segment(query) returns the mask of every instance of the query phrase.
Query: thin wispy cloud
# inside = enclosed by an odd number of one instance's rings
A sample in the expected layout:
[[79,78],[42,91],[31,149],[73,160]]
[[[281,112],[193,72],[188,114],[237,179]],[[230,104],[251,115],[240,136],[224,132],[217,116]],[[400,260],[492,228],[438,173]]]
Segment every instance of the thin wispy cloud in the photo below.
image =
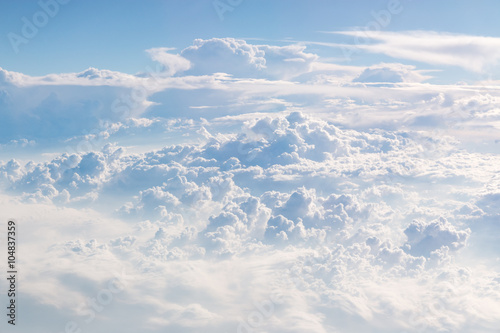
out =
[[383,54],[398,59],[410,60],[434,65],[457,66],[473,72],[483,73],[490,68],[499,64],[500,56],[500,38],[447,33],[431,31],[408,31],[400,32],[378,31],[359,31],[333,31],[329,33],[349,36],[353,36],[353,44],[329,44],[332,46],[359,49],[366,52]]

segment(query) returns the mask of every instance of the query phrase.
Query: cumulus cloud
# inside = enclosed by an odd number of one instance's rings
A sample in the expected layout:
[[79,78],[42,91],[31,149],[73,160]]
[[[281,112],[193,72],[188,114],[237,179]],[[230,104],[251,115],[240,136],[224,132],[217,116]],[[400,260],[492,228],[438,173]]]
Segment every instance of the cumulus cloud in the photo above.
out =
[[438,250],[442,247],[447,247],[452,250],[457,250],[465,246],[470,233],[470,229],[458,231],[445,219],[441,218],[428,224],[417,221],[412,222],[405,231],[408,238],[409,250],[411,254],[429,256],[431,252]]
[[[425,322],[429,330],[467,330],[467,321],[453,321],[452,318],[473,318],[475,313],[483,313],[474,323],[474,327],[488,327],[498,322],[497,312],[482,306],[481,290],[489,288],[488,303],[498,305],[498,281],[466,267],[458,267],[452,261],[467,249],[472,232],[458,220],[452,207],[467,215],[475,208],[462,193],[420,192],[419,186],[427,187],[431,179],[443,186],[476,168],[475,156],[444,145],[448,158],[437,161],[422,155],[417,137],[411,132],[361,131],[341,128],[327,121],[298,112],[249,119],[229,134],[208,133],[207,124],[198,124],[205,137],[203,142],[172,145],[142,153],[129,153],[111,144],[100,151],[56,156],[49,161],[24,164],[14,160],[0,164],[4,190],[10,193],[9,201],[2,197],[2,206],[32,224],[33,230],[25,239],[35,250],[25,259],[36,272],[53,272],[50,279],[26,289],[28,298],[38,300],[54,316],[65,307],[81,325],[85,323],[86,299],[99,294],[116,272],[126,269],[126,290],[113,296],[113,305],[103,309],[108,317],[134,309],[136,320],[127,322],[127,327],[138,327],[137,317],[151,330],[174,329],[187,332],[203,329],[208,332],[236,329],[245,325],[256,304],[265,304],[274,311],[258,326],[270,332],[289,331],[289,320],[296,321],[297,331],[305,329],[320,332],[343,329],[346,325],[364,330],[390,326],[392,330],[418,331],[407,321]],[[428,303],[441,302],[443,295],[431,289],[448,281],[448,302],[436,321],[425,321]],[[58,228],[52,228],[53,237],[37,239],[38,218],[28,215],[35,211],[45,211],[42,217],[47,226],[59,225],[62,218],[69,218]],[[482,177],[463,184],[472,197],[493,172],[491,162],[481,164]],[[61,287],[81,304],[68,304],[64,297],[50,298],[46,291]],[[476,205],[489,212],[496,197],[487,196]],[[65,261],[54,266],[48,257],[72,261],[73,272],[65,272]],[[474,306],[464,309],[460,295],[474,301]],[[108,328],[102,320],[96,319],[100,332]],[[96,264],[101,274],[93,276],[79,273],[95,271]],[[460,290],[467,279],[469,290]],[[149,126],[150,122],[137,120],[138,124]],[[89,200],[93,200],[92,210],[87,209]]]
[[[42,313],[57,320],[45,330],[62,331],[68,320],[99,333],[118,329],[123,331],[230,332],[244,326],[270,332],[302,332],[367,331],[399,332],[444,331],[463,332],[492,331],[499,323],[500,290],[496,239],[498,214],[498,155],[469,148],[447,132],[448,127],[467,136],[472,125],[493,128],[499,117],[496,87],[421,85],[426,76],[414,66],[395,64],[342,68],[327,66],[300,46],[252,45],[242,40],[229,39],[199,40],[176,55],[167,48],[149,49],[150,55],[167,69],[155,78],[145,74],[129,75],[91,68],[79,73],[36,78],[2,70],[0,99],[6,122],[0,126],[20,134],[17,140],[5,134],[0,165],[0,209],[21,222],[24,273],[23,302],[33,308],[25,314]],[[92,301],[112,291],[117,278],[124,286],[91,322],[87,323]],[[110,116],[112,102],[124,96],[137,96],[136,114]],[[9,156],[13,150],[32,147],[48,152],[35,158]],[[72,149],[50,146],[43,140],[53,135]],[[78,149],[79,141],[90,144],[87,150]]]
[[[147,96],[141,96],[134,100],[135,95],[131,87],[138,80],[129,75],[107,71],[100,71],[92,68],[83,72],[64,75],[47,76],[38,78],[25,76],[18,77],[13,74],[9,84],[3,88],[2,100],[3,106],[0,111],[3,120],[0,124],[1,133],[0,142],[4,144],[12,139],[19,140],[63,140],[73,136],[85,134],[102,127],[104,122],[115,122],[141,112],[148,106]],[[128,104],[124,100],[124,96],[129,98]]]
[[188,60],[181,56],[177,54],[171,54],[167,52],[173,50],[172,48],[152,48],[145,51],[151,56],[152,60],[156,61],[165,66],[163,73],[166,75],[171,76],[176,74],[182,72],[189,70],[192,64]]
[[353,80],[354,82],[375,83],[388,83],[411,82],[421,82],[431,77],[425,76],[415,70],[415,66],[398,64],[380,64],[365,69],[358,77]]
[[[0,92],[0,112],[2,116],[0,144],[7,145],[13,140],[26,142],[52,141],[60,144],[69,140],[71,146],[86,144],[90,135],[106,140],[114,136],[122,139],[138,134],[138,127],[159,136],[173,128],[167,121],[183,117],[189,119],[213,119],[259,112],[264,113],[288,110],[299,110],[316,113],[345,126],[356,128],[380,127],[392,130],[398,126],[431,127],[443,120],[445,114],[459,110],[461,114],[447,115],[446,119],[455,118],[479,136],[491,140],[498,128],[497,86],[454,85],[442,90],[440,86],[418,84],[428,78],[425,71],[404,64],[381,64],[367,67],[345,66],[322,63],[318,56],[295,44],[285,46],[255,45],[240,39],[215,38],[206,40],[196,40],[194,44],[175,54],[168,48],[149,49],[148,53],[159,66],[134,75],[101,69],[91,68],[75,73],[52,74],[36,77],[2,69],[2,82]],[[130,118],[154,121],[146,126],[133,123]],[[483,116],[463,117],[478,111],[483,112]],[[491,96],[490,104],[482,101]],[[97,144],[92,148],[98,148],[103,145]]]
[[297,45],[282,46],[256,45],[249,44],[244,40],[229,38],[212,38],[214,39],[204,40],[198,39],[194,41],[193,45],[184,49],[181,53],[182,56],[188,59],[194,64],[193,69],[189,72],[197,75],[210,74],[221,72],[230,74],[236,77],[259,77],[282,78],[287,79],[309,71],[313,62],[319,58],[316,55],[304,52],[306,47]]

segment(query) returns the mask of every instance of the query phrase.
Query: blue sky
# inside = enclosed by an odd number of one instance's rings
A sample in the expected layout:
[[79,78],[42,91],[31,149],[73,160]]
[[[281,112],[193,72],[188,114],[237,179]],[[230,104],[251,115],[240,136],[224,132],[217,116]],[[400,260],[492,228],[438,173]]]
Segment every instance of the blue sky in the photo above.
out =
[[[132,73],[143,71],[149,63],[144,50],[154,47],[173,47],[181,49],[189,46],[195,38],[230,37],[249,39],[256,38],[257,42],[268,40],[276,44],[283,44],[286,38],[297,41],[334,42],[343,41],[339,36],[325,35],[320,31],[334,31],[364,28],[373,18],[371,13],[386,9],[388,1],[316,1],[312,4],[302,1],[243,1],[232,10],[224,13],[224,21],[219,20],[213,1],[148,1],[146,5],[138,1],[88,1],[74,0],[60,6],[59,13],[49,20],[27,44],[20,45],[20,52],[15,54],[7,36],[11,32],[21,35],[22,17],[31,19],[41,8],[36,1],[24,1],[20,2],[2,1],[0,9],[4,14],[0,26],[0,61],[4,69],[35,75],[66,72],[76,72],[92,67]],[[389,31],[426,30],[496,37],[500,31],[497,16],[500,5],[497,1],[413,1],[401,0],[402,12],[392,16],[389,25],[381,29]],[[363,54],[351,60],[356,64],[370,64],[376,60],[387,61],[387,57]],[[339,49],[308,46],[324,58],[339,57]],[[460,79],[460,75],[467,77],[467,73],[448,73],[450,79]]]

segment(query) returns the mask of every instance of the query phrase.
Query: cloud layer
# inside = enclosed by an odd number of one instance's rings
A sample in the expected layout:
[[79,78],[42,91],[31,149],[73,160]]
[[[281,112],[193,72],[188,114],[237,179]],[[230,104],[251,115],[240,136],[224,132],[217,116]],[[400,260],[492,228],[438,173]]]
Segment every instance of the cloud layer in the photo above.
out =
[[[26,224],[26,244],[37,249],[25,257],[29,280],[41,281],[26,288],[26,297],[57,318],[70,317],[82,327],[90,325],[96,333],[108,330],[105,318],[114,318],[119,313],[134,313],[135,320],[120,323],[125,330],[142,327],[150,332],[171,328],[182,332],[233,330],[248,326],[274,332],[331,332],[345,329],[383,331],[486,331],[498,324],[500,296],[497,273],[465,262],[468,243],[478,237],[470,230],[489,223],[489,216],[499,216],[493,205],[498,196],[491,184],[499,158],[459,150],[445,142],[438,144],[445,158],[423,155],[425,148],[415,133],[340,129],[331,123],[297,112],[274,117],[258,117],[244,123],[231,134],[219,135],[206,133],[203,143],[174,145],[140,154],[126,153],[123,148],[110,145],[99,151],[82,154],[62,154],[47,162],[24,164],[14,160],[0,164],[3,188],[11,195],[1,205]],[[121,270],[126,270],[126,287],[88,325],[88,296],[96,297]],[[50,228],[53,237],[35,238],[42,228]],[[64,287],[59,297],[49,296],[46,291]],[[37,212],[43,211],[43,225],[38,225]],[[496,262],[494,254],[483,259]],[[77,301],[68,303],[68,293]],[[258,312],[263,320],[251,318]],[[63,260],[53,265],[54,256]]]
[[[382,63],[369,66],[348,66],[330,63],[300,45],[257,45],[238,38],[196,39],[192,45],[177,51],[167,47],[146,50],[158,66],[133,75],[92,68],[79,72],[34,77],[1,69],[0,74],[0,210],[21,224],[23,314],[22,331],[60,332],[70,327],[99,333],[112,331],[177,332],[495,332],[500,322],[500,269],[498,257],[499,181],[498,130],[500,126],[500,101],[495,81],[441,85],[426,83],[432,73],[416,64]],[[402,40],[400,33],[382,33],[372,38],[380,43],[362,45],[368,50],[412,60],[423,37],[431,40],[419,61],[432,64],[449,63],[479,71],[496,62],[494,53],[467,65],[474,52],[486,50],[496,42],[487,38],[469,39],[473,49],[459,60],[451,51],[464,43],[451,35],[415,31]]]
[[352,47],[373,53],[381,53],[397,59],[404,59],[436,65],[453,66],[458,66],[470,71],[482,73],[498,64],[500,57],[499,47],[500,43],[500,38],[424,31],[409,31],[401,32],[379,31],[339,31],[334,33],[355,37],[356,45],[344,45],[344,47]]

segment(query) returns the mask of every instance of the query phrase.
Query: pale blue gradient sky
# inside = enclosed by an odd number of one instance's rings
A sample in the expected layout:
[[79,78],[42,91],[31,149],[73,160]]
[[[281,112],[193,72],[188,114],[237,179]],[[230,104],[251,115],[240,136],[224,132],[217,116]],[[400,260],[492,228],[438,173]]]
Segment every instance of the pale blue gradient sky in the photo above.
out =
[[[377,12],[387,8],[389,0],[349,1],[343,0],[291,1],[244,0],[232,10],[224,13],[224,20],[220,20],[212,0],[127,1],[121,0],[94,1],[72,0],[60,7],[58,13],[47,22],[28,43],[20,44],[18,54],[14,51],[7,35],[11,32],[22,36],[23,16],[30,21],[41,8],[37,1],[0,1],[1,18],[0,23],[0,68],[32,75],[67,72],[78,72],[90,67],[133,73],[143,71],[150,61],[144,50],[154,47],[173,47],[182,49],[190,45],[195,38],[229,37],[242,38],[259,43],[264,39],[269,44],[284,45],[283,40],[325,42],[329,43],[350,42],[349,38],[320,32],[364,28],[373,19],[372,11]],[[500,11],[500,1],[419,1],[401,0],[402,12],[393,16],[384,31],[424,30],[496,37],[500,34],[498,15]],[[382,61],[398,61],[382,55],[363,53],[352,58],[347,62],[357,65],[368,65]],[[326,58],[342,58],[339,48],[309,45],[307,50]],[[456,68],[445,72],[441,77],[453,82],[463,79],[474,79],[474,75]],[[425,66],[421,69],[436,69],[431,66]]]

